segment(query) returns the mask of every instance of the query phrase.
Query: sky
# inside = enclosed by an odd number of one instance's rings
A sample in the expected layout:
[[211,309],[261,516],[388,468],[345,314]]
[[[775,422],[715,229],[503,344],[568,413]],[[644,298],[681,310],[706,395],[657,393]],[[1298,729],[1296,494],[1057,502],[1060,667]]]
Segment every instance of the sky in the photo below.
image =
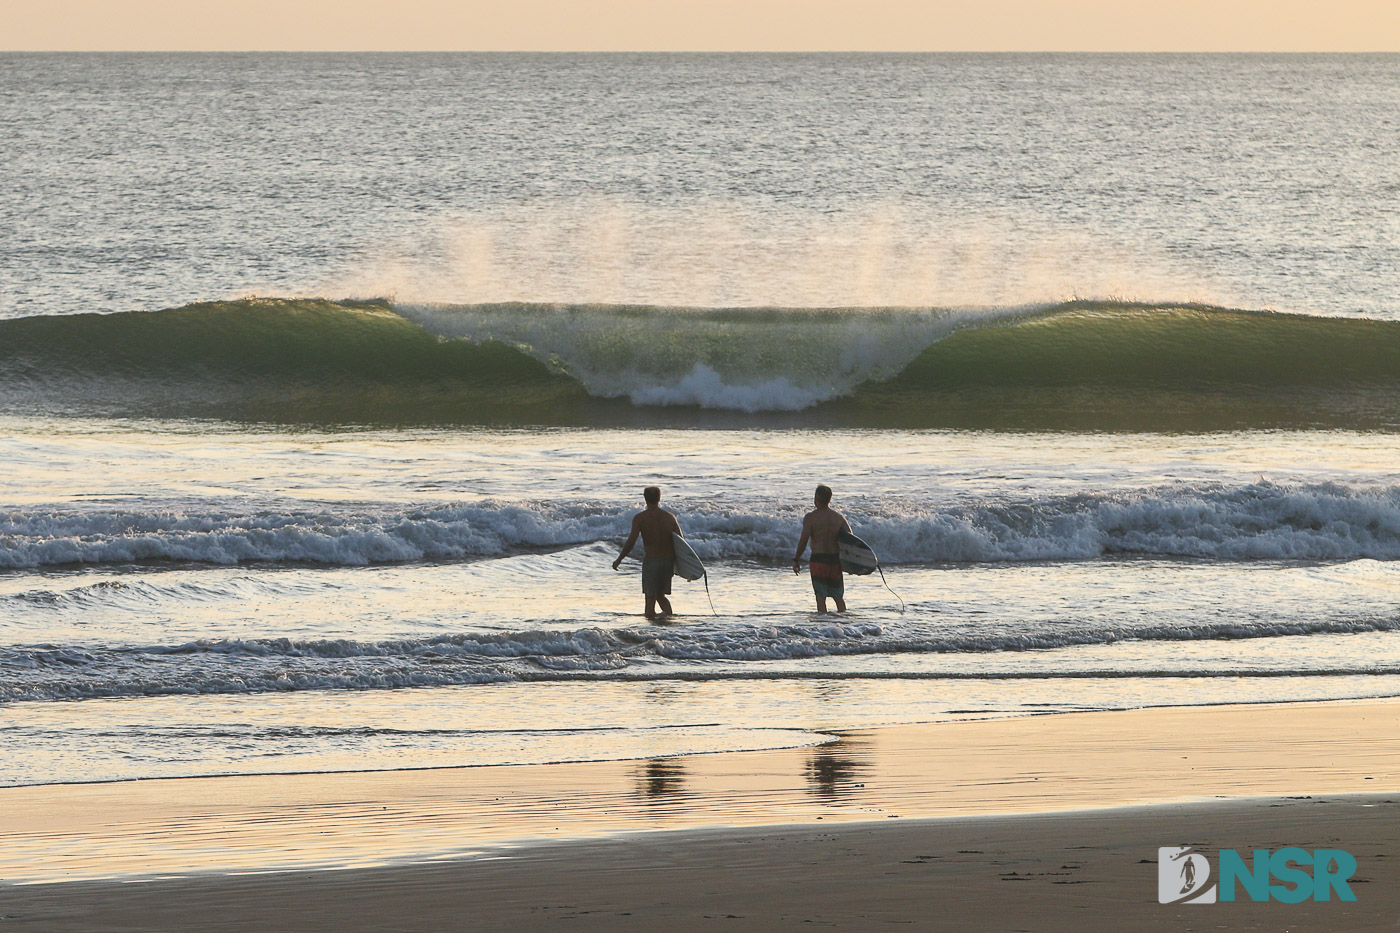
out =
[[229,0],[0,0],[0,48],[8,50],[235,50],[692,51],[1400,51],[1400,0]]

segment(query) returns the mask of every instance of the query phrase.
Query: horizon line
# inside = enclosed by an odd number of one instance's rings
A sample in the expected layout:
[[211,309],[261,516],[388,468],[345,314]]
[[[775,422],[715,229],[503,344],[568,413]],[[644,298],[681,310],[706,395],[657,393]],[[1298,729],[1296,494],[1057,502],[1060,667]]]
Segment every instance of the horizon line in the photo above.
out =
[[335,49],[279,48],[240,49],[216,48],[143,48],[97,49],[84,48],[0,49],[0,54],[431,54],[514,54],[567,55],[588,54],[611,55],[821,55],[844,54],[901,55],[1052,54],[1079,55],[1400,55],[1400,49],[1033,49],[798,49],[458,49],[340,48]]

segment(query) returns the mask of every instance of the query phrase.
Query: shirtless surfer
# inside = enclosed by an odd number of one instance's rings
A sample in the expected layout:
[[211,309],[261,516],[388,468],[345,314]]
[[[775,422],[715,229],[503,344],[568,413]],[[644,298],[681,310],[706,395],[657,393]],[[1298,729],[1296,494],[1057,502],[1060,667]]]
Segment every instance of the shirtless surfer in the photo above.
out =
[[811,547],[810,574],[818,612],[827,613],[827,598],[834,599],[838,611],[845,612],[844,589],[837,537],[841,531],[850,531],[850,526],[842,515],[829,507],[833,491],[825,485],[817,485],[814,496],[815,509],[804,516],[801,533],[793,561],[794,574],[800,574],[802,556],[810,540]]
[[632,521],[630,534],[612,568],[617,571],[621,562],[631,551],[639,535],[643,540],[644,554],[642,576],[642,587],[645,598],[645,614],[648,619],[657,619],[656,606],[659,602],[662,617],[674,614],[667,596],[670,592],[675,562],[675,552],[671,537],[672,532],[683,535],[675,515],[659,507],[660,487],[650,486],[644,489],[645,510],[636,514]]

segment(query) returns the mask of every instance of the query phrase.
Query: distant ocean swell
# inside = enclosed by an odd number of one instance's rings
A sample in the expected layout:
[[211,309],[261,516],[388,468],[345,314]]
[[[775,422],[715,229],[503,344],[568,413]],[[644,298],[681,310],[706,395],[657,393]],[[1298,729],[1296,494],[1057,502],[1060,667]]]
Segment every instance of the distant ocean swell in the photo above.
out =
[[252,298],[153,312],[39,317],[0,321],[0,402],[13,411],[160,417],[207,417],[282,423],[490,424],[955,427],[1003,429],[1198,430],[1294,426],[1328,426],[1391,430],[1400,425],[1400,322],[1240,311],[1212,307],[1092,302],[981,312],[928,309],[721,309],[519,304],[397,307],[382,303]]
[[812,623],[804,625],[698,624],[668,629],[589,629],[450,635],[376,643],[274,639],[193,642],[185,645],[118,648],[82,645],[21,647],[0,650],[0,702],[178,694],[215,694],[338,689],[357,690],[509,682],[803,677],[806,671],[745,670],[743,662],[800,660],[861,655],[959,654],[1006,655],[1007,662],[988,670],[906,671],[813,670],[812,676],[953,678],[970,679],[1189,676],[1260,676],[1395,675],[1400,668],[1383,664],[1359,668],[1206,667],[1126,669],[1065,669],[1017,664],[1033,658],[1025,651],[1122,642],[1191,642],[1400,631],[1398,618],[1100,627],[1077,625],[946,627],[927,623],[907,623],[892,631],[872,623]]
[[[1104,493],[933,506],[923,502],[889,501],[867,506],[854,501],[846,514],[887,563],[1079,560],[1115,555],[1174,556],[1226,561],[1400,559],[1400,486],[1353,487],[1337,484],[1290,485],[1265,481],[1244,485],[1186,485]],[[283,511],[207,505],[156,508],[30,507],[0,512],[0,568],[30,568],[70,564],[118,564],[147,561],[229,564],[254,561],[344,565],[500,556],[538,549],[597,547],[626,535],[628,510],[602,503],[484,503],[403,509],[346,505]],[[790,553],[801,510],[764,511],[737,503],[731,507],[704,506],[680,512],[688,535],[703,558],[769,561]],[[594,554],[556,555],[557,560],[593,560]]]

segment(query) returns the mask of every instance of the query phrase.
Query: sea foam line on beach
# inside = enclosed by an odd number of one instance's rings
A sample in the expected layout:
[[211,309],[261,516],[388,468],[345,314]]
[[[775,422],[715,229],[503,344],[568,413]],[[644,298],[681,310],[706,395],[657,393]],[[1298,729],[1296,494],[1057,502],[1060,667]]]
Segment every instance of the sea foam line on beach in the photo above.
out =
[[[634,628],[460,634],[370,642],[341,639],[304,640],[287,638],[200,640],[179,645],[116,647],[102,645],[18,646],[0,649],[0,702],[178,694],[192,695],[317,690],[370,690],[420,686],[573,681],[893,678],[898,679],[1062,679],[1066,678],[1386,676],[1400,674],[1400,667],[1384,663],[1342,669],[1325,661],[1262,666],[1207,660],[1193,666],[1065,667],[1037,665],[1033,652],[1047,649],[1139,643],[1204,642],[1400,631],[1400,618],[1376,616],[1308,621],[1093,625],[1054,623],[991,629],[916,621],[895,627],[866,622],[815,622],[798,625],[756,625],[739,621],[670,629]],[[981,655],[988,660],[966,669],[889,670],[747,667],[750,662],[799,661],[866,656],[887,658],[933,654]]]

